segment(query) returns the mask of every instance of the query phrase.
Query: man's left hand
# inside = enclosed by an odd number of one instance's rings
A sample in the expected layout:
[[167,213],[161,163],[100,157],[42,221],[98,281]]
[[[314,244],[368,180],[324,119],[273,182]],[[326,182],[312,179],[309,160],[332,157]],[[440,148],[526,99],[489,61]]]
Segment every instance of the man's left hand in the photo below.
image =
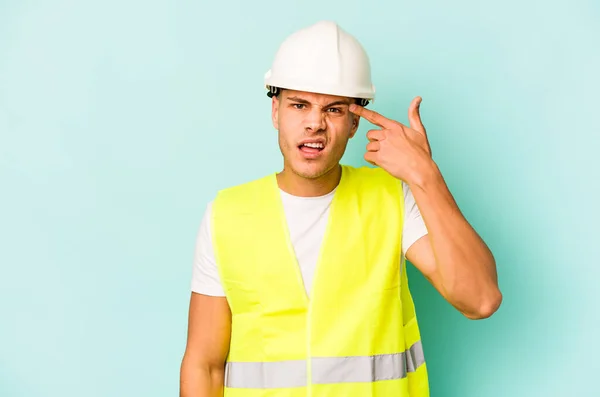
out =
[[432,163],[431,150],[426,131],[421,121],[419,110],[422,98],[417,96],[411,103],[408,113],[410,127],[406,126],[399,122],[385,117],[376,112],[354,104],[350,108],[351,112],[364,118],[373,124],[381,128],[368,131],[367,136],[370,142],[366,146],[367,151],[364,156],[365,160],[384,169],[393,176],[404,181],[410,185],[419,181],[422,170]]

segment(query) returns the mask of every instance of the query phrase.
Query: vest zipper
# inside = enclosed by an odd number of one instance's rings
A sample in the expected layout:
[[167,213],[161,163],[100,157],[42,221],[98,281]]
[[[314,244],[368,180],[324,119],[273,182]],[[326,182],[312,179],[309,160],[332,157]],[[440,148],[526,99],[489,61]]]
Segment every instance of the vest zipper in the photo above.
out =
[[[313,281],[310,293],[310,297],[306,290],[298,260],[292,245],[286,220],[285,213],[280,196],[278,200],[283,229],[285,233],[288,250],[296,265],[296,273],[307,307],[307,331],[306,358],[307,380],[307,397],[312,397],[312,381],[311,338],[312,301],[314,301],[315,295],[315,286],[317,279],[317,274],[322,262],[322,257],[329,234],[331,220],[333,216],[334,206],[337,200],[338,195],[336,191],[330,205],[329,214],[324,235],[321,245],[313,277]],[[338,190],[345,176],[343,165]],[[274,181],[275,185],[278,189],[277,181],[275,176]]]
[[336,192],[331,202],[326,226],[319,252],[313,276],[313,280],[310,293],[310,299],[308,299],[307,322],[307,376],[308,382],[307,393],[307,397],[312,397],[312,370],[311,338],[311,334],[312,304],[315,300],[319,271],[322,266],[324,252],[327,246],[333,216],[335,216],[335,206],[338,196]]
[[310,299],[308,303],[307,320],[307,347],[306,345],[307,353],[307,397],[312,397],[312,380],[311,351],[310,347],[311,343],[311,316],[312,308],[311,310],[312,304],[311,305],[312,299]]
[[[299,286],[301,289],[304,300],[307,307],[307,339],[306,350],[307,390],[307,397],[312,397],[312,390],[311,386],[312,382],[311,368],[310,335],[311,321],[310,323],[311,313],[311,299],[306,291],[306,287],[303,280],[299,263],[292,245],[288,227],[286,220],[284,209],[279,198],[278,203],[279,203],[282,225],[285,235],[286,242],[289,253],[295,264],[295,271]],[[275,180],[275,184],[277,187],[276,178]]]
[[307,397],[312,397],[312,379],[311,356],[311,352],[310,348],[311,342],[311,325],[312,301],[306,292],[306,287],[303,281],[299,264],[293,248],[291,242],[287,229],[287,225],[283,225],[286,227],[286,239],[289,252],[293,259],[296,266],[296,273],[299,285],[303,292],[304,299],[307,306],[307,314],[306,325],[307,329],[306,346],[306,352],[307,390]]

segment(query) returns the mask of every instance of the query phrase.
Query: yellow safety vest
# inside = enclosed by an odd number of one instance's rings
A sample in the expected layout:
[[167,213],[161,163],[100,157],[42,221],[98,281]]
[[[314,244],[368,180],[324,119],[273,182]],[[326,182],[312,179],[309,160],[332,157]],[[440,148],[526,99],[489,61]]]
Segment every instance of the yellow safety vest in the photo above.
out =
[[306,294],[300,271],[288,233],[285,216],[275,174],[219,192],[213,204],[211,224],[215,253],[221,279],[232,313],[230,349],[226,360],[224,393],[226,397],[305,397],[384,397],[429,396],[428,378],[413,301],[408,286],[405,261],[400,258],[403,218],[403,198],[401,182],[379,168],[342,166],[342,176],[333,198],[327,227],[316,269],[310,299]]

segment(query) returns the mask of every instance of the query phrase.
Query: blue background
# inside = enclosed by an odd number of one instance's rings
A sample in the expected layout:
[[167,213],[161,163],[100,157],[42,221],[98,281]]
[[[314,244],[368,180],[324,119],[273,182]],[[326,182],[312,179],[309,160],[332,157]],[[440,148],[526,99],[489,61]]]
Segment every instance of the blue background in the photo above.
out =
[[[598,233],[599,173],[600,5],[597,1],[377,1],[238,1],[0,1],[0,396],[173,396],[178,394],[179,366],[185,344],[193,246],[205,204],[222,188],[280,170],[282,163],[262,79],[281,41],[291,32],[323,19],[334,20],[360,40],[370,55],[378,95],[372,109],[406,123],[408,106],[413,96],[423,96],[422,115],[436,159],[463,212],[492,248],[497,260],[504,303],[491,319],[474,322],[460,317],[415,270],[410,274],[422,328],[433,396],[596,396],[598,364]],[[348,164],[361,165],[369,125],[365,121],[343,159]]]

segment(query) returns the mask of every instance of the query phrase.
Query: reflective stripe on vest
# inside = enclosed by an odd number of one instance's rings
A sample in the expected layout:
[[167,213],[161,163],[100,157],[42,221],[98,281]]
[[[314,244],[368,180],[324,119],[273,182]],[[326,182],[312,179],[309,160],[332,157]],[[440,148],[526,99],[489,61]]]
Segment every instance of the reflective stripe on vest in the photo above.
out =
[[[407,372],[413,372],[425,362],[421,342],[417,341],[407,352],[369,356],[362,356],[331,358],[311,358],[312,374],[312,384],[318,384],[345,383],[350,382],[370,382],[399,379],[406,377]],[[244,388],[259,389],[304,387],[307,383],[306,360],[295,360],[291,361],[269,362],[226,362],[225,386],[231,388]]]

